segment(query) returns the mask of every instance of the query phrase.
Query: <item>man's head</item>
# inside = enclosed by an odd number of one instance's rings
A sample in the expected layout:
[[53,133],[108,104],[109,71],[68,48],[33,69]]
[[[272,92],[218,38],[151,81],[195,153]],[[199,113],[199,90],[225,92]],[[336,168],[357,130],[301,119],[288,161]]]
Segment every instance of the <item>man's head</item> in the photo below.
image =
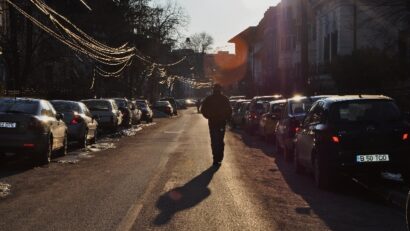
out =
[[222,92],[222,86],[219,84],[214,84],[213,89],[213,93],[216,94],[221,94]]

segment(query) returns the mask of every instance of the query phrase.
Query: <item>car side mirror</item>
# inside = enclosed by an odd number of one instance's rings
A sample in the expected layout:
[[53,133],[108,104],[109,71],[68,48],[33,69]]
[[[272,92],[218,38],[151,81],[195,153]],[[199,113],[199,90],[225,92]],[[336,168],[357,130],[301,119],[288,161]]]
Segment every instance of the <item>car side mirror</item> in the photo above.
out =
[[59,121],[64,119],[64,114],[62,113],[57,113],[56,115],[56,119]]

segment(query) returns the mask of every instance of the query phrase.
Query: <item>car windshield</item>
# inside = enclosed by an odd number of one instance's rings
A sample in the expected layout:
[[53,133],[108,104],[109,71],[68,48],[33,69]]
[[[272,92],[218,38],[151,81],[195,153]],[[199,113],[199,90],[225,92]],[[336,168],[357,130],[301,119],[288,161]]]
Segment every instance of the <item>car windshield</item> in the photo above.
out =
[[29,100],[13,99],[0,99],[0,112],[10,113],[14,113],[29,114],[35,115],[38,113],[39,103],[38,101]]
[[146,108],[147,106],[148,105],[144,102],[140,101],[136,101],[136,105],[141,108]]
[[68,102],[51,102],[53,106],[57,112],[63,112],[61,113],[68,112],[80,112],[81,110],[79,105],[74,103]]
[[125,100],[119,99],[115,99],[115,101],[118,107],[125,108],[127,107],[127,101]]
[[88,110],[95,111],[110,111],[111,109],[111,105],[109,101],[99,100],[92,100],[90,101],[86,101],[82,102],[90,109]]
[[313,101],[311,100],[305,99],[307,100],[302,100],[298,101],[290,102],[290,114],[295,115],[302,115],[307,113],[310,109],[313,103]]
[[372,100],[368,101],[352,101],[336,103],[336,104],[332,106],[331,113],[331,121],[337,124],[362,123],[380,123],[398,121],[402,118],[401,113],[399,109],[396,104],[392,101],[378,100]]
[[170,106],[170,103],[167,101],[159,101],[155,103],[155,106]]

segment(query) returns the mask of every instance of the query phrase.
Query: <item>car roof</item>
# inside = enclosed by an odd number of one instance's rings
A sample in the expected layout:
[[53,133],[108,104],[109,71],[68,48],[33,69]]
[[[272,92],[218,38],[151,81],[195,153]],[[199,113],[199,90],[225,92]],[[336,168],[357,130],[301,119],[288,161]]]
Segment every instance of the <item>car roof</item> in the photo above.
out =
[[86,100],[81,100],[82,102],[97,101],[106,101],[113,102],[113,100],[111,99],[84,99]]
[[393,100],[393,99],[387,96],[381,95],[344,95],[342,96],[333,96],[322,99],[322,101],[328,102],[332,103],[333,102],[354,101],[361,100]]
[[277,104],[286,103],[287,100],[285,99],[281,99],[283,100],[279,100],[271,101],[269,103],[270,105]]
[[11,97],[3,97],[1,98],[0,99],[3,100],[9,100],[24,101],[33,101],[37,102],[46,101],[48,100],[40,99],[31,98],[19,97],[15,97],[17,98]]
[[283,97],[280,95],[268,95],[266,96],[256,96],[252,99],[255,100],[256,100],[263,99],[261,100],[265,99],[270,98],[275,98],[279,99]]
[[63,100],[52,100],[49,102],[54,103],[64,103],[77,104],[82,103],[77,101]]

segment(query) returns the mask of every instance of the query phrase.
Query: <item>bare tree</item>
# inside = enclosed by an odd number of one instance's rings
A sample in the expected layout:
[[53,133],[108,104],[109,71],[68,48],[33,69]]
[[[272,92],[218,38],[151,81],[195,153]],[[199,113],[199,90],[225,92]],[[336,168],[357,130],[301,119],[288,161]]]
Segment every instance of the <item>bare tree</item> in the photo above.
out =
[[213,46],[214,41],[213,37],[205,32],[200,32],[202,33],[198,33],[194,34],[185,42],[189,48],[190,48],[197,52],[204,53],[212,49],[212,44]]

